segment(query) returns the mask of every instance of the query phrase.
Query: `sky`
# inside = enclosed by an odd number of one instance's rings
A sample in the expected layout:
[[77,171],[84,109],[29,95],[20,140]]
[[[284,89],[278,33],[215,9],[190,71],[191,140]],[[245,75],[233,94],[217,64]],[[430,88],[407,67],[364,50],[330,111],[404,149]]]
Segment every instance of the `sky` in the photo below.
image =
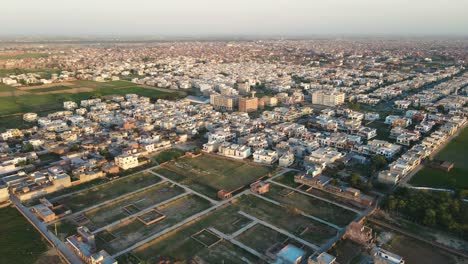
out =
[[91,35],[144,36],[251,35],[294,36],[311,35],[457,35],[468,36],[468,0],[124,0],[20,0],[10,1],[6,0],[1,2],[0,29],[0,36],[13,35]]

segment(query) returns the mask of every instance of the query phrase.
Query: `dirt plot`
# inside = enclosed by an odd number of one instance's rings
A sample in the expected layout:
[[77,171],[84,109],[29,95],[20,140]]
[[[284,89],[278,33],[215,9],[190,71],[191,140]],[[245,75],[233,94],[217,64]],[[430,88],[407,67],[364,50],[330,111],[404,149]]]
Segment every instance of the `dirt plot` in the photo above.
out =
[[110,182],[110,183],[93,188],[68,196],[52,200],[55,202],[60,204],[64,204],[74,211],[78,211],[97,204],[116,198],[120,196],[162,181],[160,178],[150,173],[145,172],[139,173]]
[[265,196],[288,206],[295,207],[306,213],[337,225],[344,226],[350,223],[357,216],[354,212],[335,205],[306,195],[274,184],[270,185],[270,192],[266,193]]
[[226,221],[231,217],[235,218],[239,208],[233,205],[227,205],[211,213],[199,220],[186,225],[170,233],[166,236],[156,239],[136,249],[132,253],[142,260],[151,263],[158,263],[159,260],[171,260],[173,263],[179,261],[182,263],[192,259],[200,259],[208,263],[258,263],[258,258],[245,251],[229,242],[224,240],[209,248],[194,240],[191,236],[201,230],[213,227],[222,232],[222,226],[226,227],[225,229],[233,230],[231,221]]
[[[240,161],[236,161],[228,159],[214,157],[207,155],[202,155],[196,158],[182,158],[168,163],[162,166],[167,170],[156,170],[155,171],[182,183],[188,185],[210,197],[217,198],[216,191],[223,189],[227,191],[233,191],[251,183],[271,172],[271,168],[264,166],[252,164]],[[172,174],[166,172],[168,170],[173,172]]]
[[175,186],[169,183],[162,183],[141,192],[139,192],[133,195],[124,197],[104,206],[86,212],[85,214],[92,222],[91,230],[95,230],[108,224],[126,217],[130,214],[135,213],[176,196],[184,192],[182,188]]
[[[157,233],[203,210],[208,208],[211,204],[207,201],[195,195],[188,195],[183,197],[155,209],[166,217],[165,218],[157,222],[147,226],[136,218],[124,223],[118,225],[111,228],[107,231],[112,233],[117,238],[109,243],[98,243],[98,248],[102,248],[112,254],[116,253],[127,248],[137,242],[142,240],[147,237]],[[101,233],[98,233],[98,238]]]
[[236,204],[239,208],[241,210],[257,218],[287,231],[305,240],[318,246],[326,242],[337,234],[337,230],[314,220],[301,215],[294,211],[291,211],[286,208],[270,203],[252,195],[245,195],[247,196],[242,196]]

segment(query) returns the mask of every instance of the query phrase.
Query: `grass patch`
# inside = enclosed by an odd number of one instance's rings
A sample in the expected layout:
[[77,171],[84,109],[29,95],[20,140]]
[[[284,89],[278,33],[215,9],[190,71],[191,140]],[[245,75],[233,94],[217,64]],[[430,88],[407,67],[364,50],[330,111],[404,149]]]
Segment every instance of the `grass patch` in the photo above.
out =
[[182,94],[165,92],[158,90],[148,88],[140,87],[138,85],[123,81],[107,82],[102,83],[89,81],[77,81],[69,88],[82,87],[89,87],[97,89],[93,92],[53,94],[43,94],[39,95],[35,94],[27,94],[19,96],[14,96],[0,97],[0,115],[30,112],[37,112],[59,110],[63,109],[63,101],[73,101],[78,102],[94,96],[121,95],[132,93],[156,99],[159,98],[174,99],[179,98]]
[[468,128],[465,128],[458,136],[453,139],[450,143],[435,156],[435,159],[453,162],[456,164],[450,172],[446,172],[433,168],[426,167],[413,176],[409,183],[418,186],[438,188],[468,189],[468,163],[466,159],[466,151],[468,148]]
[[296,171],[289,171],[275,178],[274,181],[294,188],[296,188],[301,185],[300,184],[295,182],[294,180],[294,176],[295,176],[299,173]]
[[288,237],[274,230],[260,224],[257,224],[237,237],[235,238],[244,244],[262,254],[263,254],[271,247],[277,243],[282,243],[288,239]]
[[[156,171],[181,183],[190,186],[196,190],[201,192],[210,197],[217,198],[217,191],[223,189],[227,191],[233,191],[238,189],[253,182],[272,171],[269,167],[251,164],[243,162],[213,157],[206,155],[202,155],[196,158],[184,158],[173,161],[164,165],[165,170],[156,170]],[[173,172],[166,175],[168,169]]]
[[17,59],[37,58],[44,58],[49,56],[49,54],[45,53],[23,53],[21,54],[10,55],[6,54],[0,55],[0,60]]
[[309,218],[288,210],[288,209],[274,204],[252,195],[245,195],[240,198],[238,203],[235,204],[239,207],[239,209],[253,216],[270,224],[274,225],[318,246],[324,243],[334,236],[337,232],[335,229]]
[[2,259],[0,262],[5,263],[18,263],[23,264],[35,263],[39,256],[47,250],[47,245],[41,236],[15,208],[11,207],[8,207],[0,209],[0,231],[2,235],[0,237],[0,252]]
[[167,150],[166,150],[159,153],[153,157],[153,160],[159,163],[160,164],[180,157],[184,155],[185,153],[185,151],[178,149],[173,149],[175,148]]
[[5,83],[0,83],[0,92],[16,91],[18,90],[14,87],[9,85],[3,84]]
[[[288,193],[288,189],[274,184],[270,186],[270,192],[263,194],[267,197],[287,206],[294,207],[299,209],[305,213],[335,224],[340,226],[344,226],[350,223],[357,215],[353,212],[348,210],[330,203],[311,197],[295,191],[289,192]],[[282,194],[289,193],[287,196]]]

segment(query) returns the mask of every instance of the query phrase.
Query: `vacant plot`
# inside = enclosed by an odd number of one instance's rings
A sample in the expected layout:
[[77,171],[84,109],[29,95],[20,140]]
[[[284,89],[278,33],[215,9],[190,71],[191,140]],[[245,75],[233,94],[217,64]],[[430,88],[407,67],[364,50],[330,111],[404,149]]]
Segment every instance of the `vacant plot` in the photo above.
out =
[[397,234],[389,243],[382,246],[383,248],[403,257],[405,259],[405,263],[423,263],[432,264],[445,263],[447,264],[458,263],[457,259],[453,256],[425,243],[418,241],[402,235]]
[[59,85],[57,86],[55,86],[43,88],[32,89],[28,90],[29,92],[36,93],[43,93],[48,92],[61,91],[73,89],[67,86]]
[[336,257],[337,262],[343,264],[358,263],[357,261],[362,255],[365,249],[364,247],[353,241],[348,239],[343,239],[345,240],[340,240],[330,251],[329,253]]
[[[92,224],[89,228],[95,230],[115,221],[122,219],[132,213],[136,213],[141,210],[157,204],[176,196],[184,192],[182,188],[175,186],[173,186],[169,183],[163,183],[130,196],[126,196],[102,207],[94,209],[85,213],[86,217],[91,220]],[[132,211],[131,212],[132,208],[137,209]]]
[[277,243],[284,243],[290,238],[274,230],[264,226],[260,224],[258,224],[253,227],[249,229],[237,237],[236,239],[244,244],[262,254],[264,254],[271,247]]
[[24,264],[35,263],[38,258],[47,250],[47,245],[45,241],[43,241],[42,237],[16,209],[12,207],[8,207],[0,209],[0,231],[2,235],[0,237],[0,251],[2,258],[1,263],[17,263]]
[[211,247],[222,240],[222,238],[217,235],[209,230],[205,229],[202,230],[196,233],[191,236],[192,238],[206,247]]
[[294,176],[295,176],[299,173],[296,171],[289,171],[279,176],[274,179],[275,182],[278,182],[291,187],[296,188],[302,184],[300,184],[295,182],[294,180]]
[[220,242],[209,248],[194,240],[191,236],[201,230],[213,227],[218,224],[215,228],[221,231],[219,227],[223,225],[222,221],[226,220],[231,215],[235,216],[238,207],[232,205],[228,205],[213,212],[199,220],[186,225],[162,238],[156,239],[133,251],[133,252],[139,259],[147,261],[151,263],[158,263],[159,260],[184,261],[199,258],[203,260],[207,263],[245,263],[244,258],[252,263],[257,263],[258,259],[255,257],[227,241]]
[[264,194],[265,196],[289,207],[295,207],[307,214],[320,218],[324,220],[340,226],[344,226],[350,223],[357,216],[354,212],[324,201],[303,194],[274,184],[270,185],[270,192]]
[[153,235],[203,210],[208,208],[211,204],[207,201],[195,195],[188,195],[156,208],[157,211],[165,216],[165,218],[153,224],[147,225],[135,218],[129,221],[118,225],[111,228],[107,231],[117,238],[113,241],[109,243],[98,243],[98,248],[103,248],[109,252],[114,254],[149,236]]
[[251,183],[271,172],[271,168],[263,166],[250,164],[243,162],[214,157],[206,155],[202,155],[196,158],[184,158],[165,164],[164,168],[172,171],[176,174],[166,175],[160,170],[155,171],[168,177],[172,177],[175,180],[192,187],[196,190],[202,192],[208,196],[216,198],[217,191],[223,189],[227,191],[233,191]]
[[257,218],[293,234],[309,242],[319,246],[327,241],[337,234],[337,230],[314,220],[298,214],[295,210],[291,210],[274,204],[252,195],[246,195],[241,197],[235,205],[239,207],[239,209]]
[[153,157],[153,160],[160,164],[165,162],[170,161],[179,157],[183,156],[185,153],[185,151],[178,149],[168,149],[170,150],[161,151],[163,152],[159,153]]
[[468,189],[468,171],[468,163],[466,157],[466,151],[468,148],[468,128],[466,128],[443,149],[435,156],[435,159],[453,162],[456,164],[450,172],[446,172],[433,168],[425,167],[414,176],[413,176],[409,183],[418,186],[438,188]]
[[78,211],[86,208],[118,197],[148,186],[158,183],[161,179],[153,174],[144,172],[145,173],[139,173],[113,181],[106,184],[64,197],[62,197],[53,201],[57,203],[64,204],[74,211]]

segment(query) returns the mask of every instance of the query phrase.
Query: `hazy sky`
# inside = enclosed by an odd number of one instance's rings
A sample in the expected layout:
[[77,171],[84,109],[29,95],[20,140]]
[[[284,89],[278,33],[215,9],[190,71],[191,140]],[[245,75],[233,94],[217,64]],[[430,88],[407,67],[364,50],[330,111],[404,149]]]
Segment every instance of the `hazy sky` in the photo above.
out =
[[55,35],[187,35],[221,34],[228,35],[253,35],[257,34],[268,35],[360,34],[377,34],[460,35],[468,35],[468,0],[229,0],[73,0],[4,0],[0,5],[2,11],[0,17],[0,35]]

